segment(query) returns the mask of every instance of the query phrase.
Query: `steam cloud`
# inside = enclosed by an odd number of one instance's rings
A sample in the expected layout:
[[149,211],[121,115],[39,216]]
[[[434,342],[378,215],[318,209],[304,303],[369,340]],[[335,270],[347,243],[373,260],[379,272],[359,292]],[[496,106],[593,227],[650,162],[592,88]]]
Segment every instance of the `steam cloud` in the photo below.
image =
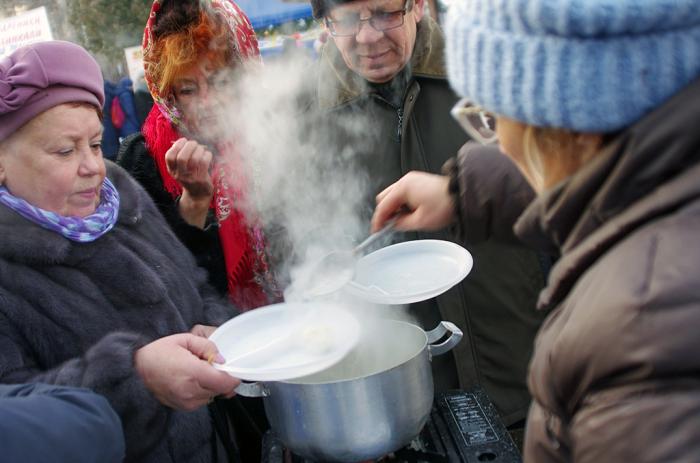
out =
[[[235,77],[223,118],[253,180],[249,205],[268,231],[268,243],[272,248],[272,254],[283,259],[277,265],[293,282],[301,277],[304,271],[327,252],[351,248],[353,244],[367,235],[370,226],[360,213],[370,195],[367,177],[354,166],[355,150],[368,150],[367,146],[344,147],[342,152],[334,152],[334,144],[328,131],[320,130],[316,124],[325,116],[307,99],[316,84],[316,77],[309,72],[312,63],[304,58],[274,61],[252,70],[248,69]],[[371,139],[372,129],[364,117],[343,121],[344,129],[365,140]]]

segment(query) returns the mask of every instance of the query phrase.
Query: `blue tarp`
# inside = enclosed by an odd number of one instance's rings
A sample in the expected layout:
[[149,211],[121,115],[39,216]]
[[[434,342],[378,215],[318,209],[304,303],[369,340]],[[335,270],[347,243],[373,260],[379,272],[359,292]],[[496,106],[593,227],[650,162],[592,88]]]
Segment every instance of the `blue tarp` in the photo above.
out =
[[261,28],[270,25],[276,25],[282,23],[312,16],[311,6],[307,3],[286,3],[281,0],[236,0],[236,2],[246,14],[249,18],[254,28]]

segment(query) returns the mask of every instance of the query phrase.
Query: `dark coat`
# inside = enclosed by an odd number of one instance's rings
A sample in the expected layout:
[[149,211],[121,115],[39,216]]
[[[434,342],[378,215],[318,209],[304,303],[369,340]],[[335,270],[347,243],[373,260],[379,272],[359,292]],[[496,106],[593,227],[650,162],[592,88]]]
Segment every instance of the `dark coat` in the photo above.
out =
[[[438,173],[447,159],[455,155],[468,137],[450,115],[450,109],[459,100],[447,82],[444,64],[444,38],[437,25],[427,16],[419,24],[413,57],[407,71],[396,77],[390,86],[370,86],[358,75],[348,69],[332,40],[324,48],[319,71],[318,104],[325,113],[318,125],[330,134],[328,144],[336,143],[339,147],[327,151],[342,153],[351,147],[361,172],[369,178],[371,186],[367,200],[368,217],[374,208],[374,195],[409,171],[416,170]],[[465,337],[451,353],[433,358],[433,371],[437,389],[466,388],[478,384],[483,386],[508,425],[524,418],[529,404],[525,378],[534,336],[545,314],[535,312],[536,296],[544,284],[543,272],[536,254],[520,245],[487,241],[479,244],[463,242],[474,257],[474,267],[470,275],[456,287],[435,299],[410,306],[410,311],[425,328],[433,329],[440,319],[452,321],[464,331]],[[427,238],[452,239],[448,230],[440,233],[407,234],[404,239]],[[357,136],[356,130],[358,117],[368,129]]]
[[118,131],[120,140],[134,133],[139,132],[141,126],[136,109],[134,95],[133,84],[130,78],[124,77],[117,84],[115,92],[125,117],[122,125]]
[[[516,225],[517,235],[534,247],[562,253],[551,272],[546,289],[540,295],[539,308],[552,308],[537,337],[528,382],[533,398],[526,432],[524,457],[527,462],[700,462],[700,354],[700,286],[697,281],[700,270],[700,153],[700,80],[613,139],[591,163],[541,196],[529,206]],[[463,217],[488,226],[471,229],[503,228],[503,222],[485,220],[501,205],[506,217],[512,217],[521,201],[511,210],[508,206],[518,189],[513,169],[496,184],[472,182],[494,169],[466,151],[460,161],[463,187],[462,206]]]
[[104,80],[105,99],[103,107],[103,122],[102,120],[103,129],[101,147],[103,155],[106,159],[115,160],[119,147],[119,131],[112,122],[111,115],[112,102],[116,94],[116,85],[108,80]]
[[38,384],[23,384],[8,386],[0,386],[0,448],[2,452],[2,461],[8,463],[41,463],[45,462],[64,463],[122,463],[125,453],[125,444],[120,420],[105,398],[86,389]]
[[144,122],[148,115],[154,103],[152,97],[147,88],[143,88],[135,87],[134,92],[134,106],[139,129],[143,126]]
[[133,363],[134,351],[149,342],[167,335],[189,331],[194,324],[217,325],[233,316],[233,309],[222,302],[206,283],[206,275],[176,238],[147,194],[127,173],[114,164],[107,162],[108,175],[120,193],[119,221],[110,232],[91,243],[76,243],[30,222],[4,206],[0,206],[0,234],[3,238],[0,257],[0,383],[37,382],[86,387],[105,396],[123,421],[128,461],[165,462],[210,462],[213,431],[206,407],[190,413],[174,411],[159,403],[136,373]]
[[218,223],[212,216],[204,230],[189,224],[182,219],[178,210],[177,203],[170,193],[163,186],[163,182],[154,160],[149,153],[142,133],[137,133],[126,138],[121,144],[116,162],[128,172],[144,187],[177,236],[196,258],[197,263],[207,271],[210,284],[223,296],[228,294],[228,286],[226,268],[219,235]]
[[[139,119],[136,108],[134,92],[132,86],[132,82],[129,78],[123,77],[116,85],[106,80],[104,84],[105,94],[105,100],[103,108],[103,125],[104,129],[101,146],[104,157],[110,160],[115,160],[119,151],[120,141],[130,135],[139,131],[143,121]],[[124,116],[121,127],[115,127],[115,122],[112,118],[113,105],[117,102]]]

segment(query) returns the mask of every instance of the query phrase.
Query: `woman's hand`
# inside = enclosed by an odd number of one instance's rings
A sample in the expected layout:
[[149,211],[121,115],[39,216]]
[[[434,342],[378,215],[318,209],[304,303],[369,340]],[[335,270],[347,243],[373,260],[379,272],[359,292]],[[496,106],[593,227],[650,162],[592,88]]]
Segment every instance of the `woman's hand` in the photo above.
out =
[[412,171],[378,194],[376,198],[377,205],[372,220],[372,231],[375,232],[381,229],[387,220],[397,215],[396,229],[405,231],[414,230],[425,230],[430,231],[445,228],[454,220],[455,212],[455,206],[448,191],[449,177],[416,171]]
[[180,214],[185,221],[191,225],[203,228],[205,224],[207,215],[213,194],[213,183],[210,173],[210,168],[213,156],[206,146],[200,144],[193,140],[188,140],[180,137],[165,154],[166,166],[170,175],[183,187],[183,192],[180,198],[179,207]]
[[234,390],[241,381],[213,368],[210,362],[224,363],[224,360],[213,343],[207,339],[190,333],[182,333],[161,338],[139,349],[135,354],[135,367],[147,387],[161,403],[172,408],[191,411],[204,405],[217,396],[231,397],[235,394]]
[[218,328],[214,326],[205,325],[197,324],[191,328],[190,333],[200,337],[209,338],[213,332]]
[[179,138],[165,154],[166,166],[170,174],[176,181],[182,185],[184,191],[188,192],[193,199],[211,198],[213,191],[213,183],[209,170],[213,156],[206,146],[202,145],[195,141],[184,138]]

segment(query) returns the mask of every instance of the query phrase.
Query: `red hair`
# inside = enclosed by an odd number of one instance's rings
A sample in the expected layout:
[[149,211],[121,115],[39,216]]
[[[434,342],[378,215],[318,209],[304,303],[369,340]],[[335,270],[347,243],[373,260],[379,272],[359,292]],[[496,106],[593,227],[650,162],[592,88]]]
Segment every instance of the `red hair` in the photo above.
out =
[[143,58],[147,68],[147,72],[151,74],[151,79],[158,87],[160,94],[166,96],[170,91],[171,87],[177,76],[205,58],[216,69],[222,68],[230,62],[232,53],[228,43],[230,39],[226,25],[213,19],[204,12],[200,12],[198,21],[190,24],[183,30],[157,39],[152,50]]

